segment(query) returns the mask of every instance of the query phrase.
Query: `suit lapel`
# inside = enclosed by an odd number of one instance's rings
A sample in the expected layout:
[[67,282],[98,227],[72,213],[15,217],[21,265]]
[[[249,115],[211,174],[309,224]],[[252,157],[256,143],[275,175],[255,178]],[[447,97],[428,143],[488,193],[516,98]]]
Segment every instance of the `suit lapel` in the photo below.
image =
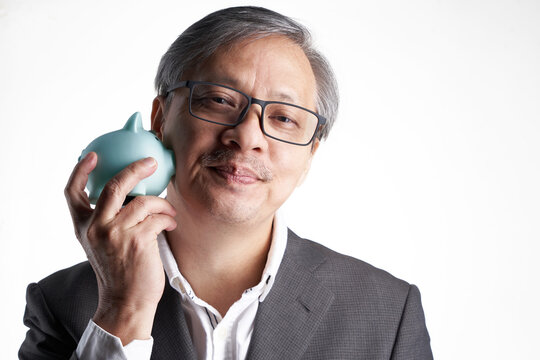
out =
[[302,246],[302,241],[294,233],[290,232],[287,247],[274,284],[266,299],[259,306],[255,321],[253,334],[246,359],[260,360],[267,359],[286,359],[290,360],[300,358],[305,351],[313,335],[329,308],[334,299],[334,294],[320,283],[313,275],[313,271],[325,260],[320,253]]
[[196,354],[186,322],[180,300],[180,294],[173,289],[166,280],[164,293],[157,307],[152,334],[154,341],[151,360],[163,359],[181,359],[196,360]]

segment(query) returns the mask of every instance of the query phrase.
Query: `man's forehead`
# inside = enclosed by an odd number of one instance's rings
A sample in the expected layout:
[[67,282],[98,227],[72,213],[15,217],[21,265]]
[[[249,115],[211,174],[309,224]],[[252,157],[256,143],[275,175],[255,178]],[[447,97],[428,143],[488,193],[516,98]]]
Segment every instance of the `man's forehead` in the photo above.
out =
[[[242,40],[220,47],[210,56],[206,60],[199,62],[193,70],[188,73],[189,80],[195,80],[213,82],[229,86],[244,91],[250,91],[251,83],[262,79],[264,83],[266,100],[275,100],[298,104],[303,102],[300,98],[304,95],[306,87],[309,87],[309,96],[315,92],[315,80],[309,61],[300,46],[284,36],[268,36],[266,37]],[[264,61],[264,66],[256,67],[258,61]]]
[[268,35],[270,36],[258,37],[251,37],[230,42],[219,47],[205,58],[195,64],[195,68],[199,68],[204,67],[210,63],[219,63],[220,60],[224,58],[241,57],[242,54],[247,53],[253,53],[253,49],[264,49],[263,52],[268,54],[270,50],[281,53],[288,51],[288,53],[292,51],[296,53],[298,63],[304,62],[308,62],[307,57],[301,47],[290,39],[282,35]]

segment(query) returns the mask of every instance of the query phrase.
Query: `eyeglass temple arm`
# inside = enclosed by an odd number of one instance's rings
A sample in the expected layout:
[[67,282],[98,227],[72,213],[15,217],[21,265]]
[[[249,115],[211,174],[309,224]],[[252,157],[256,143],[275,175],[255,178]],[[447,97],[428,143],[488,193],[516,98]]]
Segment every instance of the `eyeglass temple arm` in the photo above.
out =
[[188,86],[189,82],[190,81],[182,81],[177,83],[176,83],[171,86],[166,90],[166,94],[164,95],[168,95],[171,92],[179,88],[185,87]]

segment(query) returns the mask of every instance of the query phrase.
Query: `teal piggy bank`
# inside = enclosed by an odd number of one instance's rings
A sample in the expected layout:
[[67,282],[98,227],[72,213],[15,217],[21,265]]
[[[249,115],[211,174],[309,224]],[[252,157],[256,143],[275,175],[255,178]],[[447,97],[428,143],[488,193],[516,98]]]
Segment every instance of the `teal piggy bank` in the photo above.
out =
[[80,159],[92,151],[97,153],[98,157],[96,168],[90,173],[87,184],[90,203],[95,204],[107,182],[115,175],[132,162],[148,157],[153,157],[159,165],[152,175],[138,183],[128,196],[149,195],[160,195],[166,187],[175,171],[173,151],[167,149],[152,132],[144,130],[140,113],[136,111],[128,120],[122,129],[102,135],[90,143],[82,152]]

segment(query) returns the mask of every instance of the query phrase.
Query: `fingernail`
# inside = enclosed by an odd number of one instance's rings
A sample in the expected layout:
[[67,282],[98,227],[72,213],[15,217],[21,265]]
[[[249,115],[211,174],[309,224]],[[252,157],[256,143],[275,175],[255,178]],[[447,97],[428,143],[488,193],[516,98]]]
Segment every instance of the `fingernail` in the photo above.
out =
[[154,167],[156,164],[156,162],[154,158],[150,157],[143,159],[143,164],[147,167]]
[[91,159],[90,158],[93,156],[94,152],[90,152],[83,157],[79,157],[79,161]]

